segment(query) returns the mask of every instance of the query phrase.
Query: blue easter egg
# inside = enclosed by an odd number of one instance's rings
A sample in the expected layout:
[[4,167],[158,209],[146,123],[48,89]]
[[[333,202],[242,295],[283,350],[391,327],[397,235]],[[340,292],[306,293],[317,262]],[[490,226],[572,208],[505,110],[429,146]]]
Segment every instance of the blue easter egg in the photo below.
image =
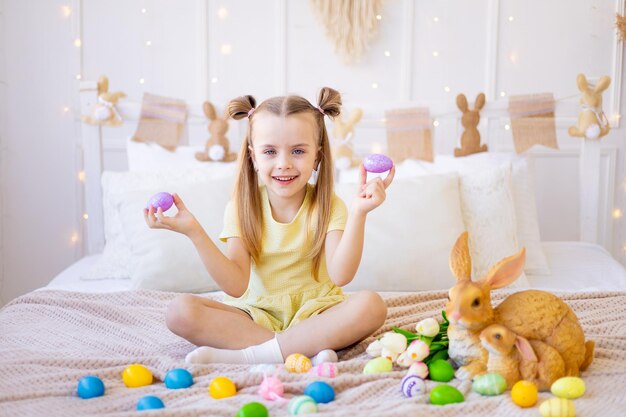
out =
[[99,377],[90,375],[84,377],[79,380],[77,388],[77,393],[80,398],[87,399],[97,397],[104,395],[105,391],[105,387],[103,381]]
[[335,392],[333,388],[328,383],[321,381],[317,381],[308,385],[304,390],[304,394],[314,399],[316,403],[329,403],[335,399]]
[[193,385],[193,378],[190,372],[185,369],[180,368],[176,368],[169,371],[166,375],[164,379],[165,386],[170,389],[176,389],[187,388]]
[[159,398],[155,396],[145,396],[138,401],[136,409],[140,411],[144,410],[159,409],[165,408],[163,401]]

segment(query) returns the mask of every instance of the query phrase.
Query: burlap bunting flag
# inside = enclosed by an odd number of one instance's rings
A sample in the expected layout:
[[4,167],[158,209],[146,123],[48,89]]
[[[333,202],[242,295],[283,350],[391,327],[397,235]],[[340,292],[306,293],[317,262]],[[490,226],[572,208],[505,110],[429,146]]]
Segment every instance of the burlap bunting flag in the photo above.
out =
[[418,159],[432,162],[434,159],[433,154],[432,133],[431,129],[432,125],[429,108],[408,108],[391,110],[386,112],[387,146],[388,154],[396,164],[401,162],[406,159]]
[[558,145],[556,137],[556,129],[554,116],[555,106],[555,101],[552,93],[543,93],[539,94],[510,96],[509,101],[509,110],[515,150],[519,154],[524,152],[535,145],[541,145],[558,150]]
[[142,101],[140,117],[137,128],[132,140],[139,142],[152,142],[160,145],[167,150],[174,151],[179,143],[182,137],[187,116],[187,107],[184,101],[155,95],[145,92]]

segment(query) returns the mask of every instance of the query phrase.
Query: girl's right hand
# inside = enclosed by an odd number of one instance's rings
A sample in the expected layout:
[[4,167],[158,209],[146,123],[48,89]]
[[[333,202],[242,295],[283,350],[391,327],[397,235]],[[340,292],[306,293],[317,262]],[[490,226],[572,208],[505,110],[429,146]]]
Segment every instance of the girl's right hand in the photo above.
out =
[[155,211],[154,207],[144,208],[144,217],[147,224],[150,228],[157,229],[165,229],[170,230],[189,236],[202,228],[198,221],[186,207],[178,195],[174,192],[173,196],[175,205],[178,211],[174,216],[169,217],[164,214],[161,208]]

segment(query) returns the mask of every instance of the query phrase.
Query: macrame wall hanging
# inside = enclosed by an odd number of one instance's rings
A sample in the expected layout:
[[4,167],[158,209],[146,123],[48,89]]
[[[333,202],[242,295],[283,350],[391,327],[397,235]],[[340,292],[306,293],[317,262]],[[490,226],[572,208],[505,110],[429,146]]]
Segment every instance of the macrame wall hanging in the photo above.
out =
[[324,26],[327,35],[335,44],[335,51],[348,63],[358,61],[369,47],[369,43],[376,34],[382,9],[382,0],[310,0],[311,6]]

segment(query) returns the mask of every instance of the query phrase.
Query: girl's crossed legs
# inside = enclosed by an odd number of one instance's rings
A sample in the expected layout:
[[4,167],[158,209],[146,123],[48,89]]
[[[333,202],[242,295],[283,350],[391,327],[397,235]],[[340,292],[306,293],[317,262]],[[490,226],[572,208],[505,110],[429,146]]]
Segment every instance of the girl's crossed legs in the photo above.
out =
[[292,353],[300,353],[310,357],[325,349],[339,350],[357,342],[373,333],[384,324],[387,312],[386,304],[377,293],[370,291],[362,291],[351,295],[344,301],[319,314],[308,318],[279,334],[273,332],[255,323],[248,314],[237,308],[215,301],[192,295],[181,295],[170,304],[166,317],[167,326],[174,333],[199,346],[210,346],[208,349],[196,350],[196,357],[191,356],[192,362],[257,363],[266,363],[277,362],[279,355],[282,360]]

